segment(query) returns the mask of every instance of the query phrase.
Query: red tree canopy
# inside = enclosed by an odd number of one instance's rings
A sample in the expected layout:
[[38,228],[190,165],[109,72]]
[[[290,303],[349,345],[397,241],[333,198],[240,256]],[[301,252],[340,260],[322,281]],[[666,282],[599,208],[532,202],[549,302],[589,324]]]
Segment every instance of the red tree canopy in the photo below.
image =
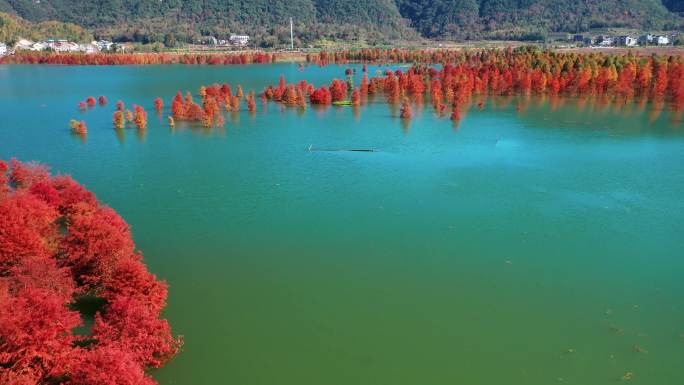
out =
[[[140,253],[136,252],[128,225],[114,210],[99,203],[93,194],[67,176],[51,177],[43,166],[18,162],[13,159],[8,164],[0,159],[0,384],[22,385],[51,383],[69,385],[150,385],[155,383],[144,371],[148,368],[159,368],[179,351],[183,340],[172,336],[168,322],[159,316],[166,303],[167,287],[146,269]],[[104,300],[104,305],[97,314],[91,335],[74,335],[73,329],[82,325],[81,316],[74,305],[81,296],[95,296]]]

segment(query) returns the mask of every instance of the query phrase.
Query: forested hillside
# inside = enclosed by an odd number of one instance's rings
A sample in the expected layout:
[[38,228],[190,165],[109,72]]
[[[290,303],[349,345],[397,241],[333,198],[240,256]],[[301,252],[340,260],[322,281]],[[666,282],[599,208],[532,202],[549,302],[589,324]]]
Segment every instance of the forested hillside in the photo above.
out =
[[77,41],[84,42],[93,40],[93,35],[82,27],[71,23],[66,23],[54,21],[46,21],[35,23],[29,22],[15,15],[0,12],[0,42],[13,43],[20,37],[35,40],[40,40],[57,36],[66,38],[72,41]]
[[402,15],[412,21],[412,25],[424,36],[436,38],[523,38],[527,36],[536,37],[546,32],[583,32],[592,28],[619,27],[646,29],[682,29],[682,19],[668,11],[659,0],[583,0],[579,1],[567,0],[396,0]]
[[434,39],[537,38],[545,33],[558,31],[579,32],[601,27],[624,27],[646,29],[683,29],[684,19],[676,13],[684,9],[684,1],[678,0],[366,0],[153,0],[0,0],[0,11],[18,15],[32,22],[54,20],[79,24],[99,37],[146,42],[162,42],[172,46],[176,41],[191,42],[208,35],[225,37],[232,33],[245,33],[251,35],[255,43],[265,47],[281,45],[289,40],[289,18],[294,17],[297,43],[303,44],[322,39],[376,43],[415,38],[422,36]]

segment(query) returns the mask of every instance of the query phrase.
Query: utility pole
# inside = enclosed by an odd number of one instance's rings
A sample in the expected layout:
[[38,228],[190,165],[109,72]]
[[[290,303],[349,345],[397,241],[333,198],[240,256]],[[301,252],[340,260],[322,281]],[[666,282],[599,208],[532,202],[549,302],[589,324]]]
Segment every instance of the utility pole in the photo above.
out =
[[291,17],[290,18],[290,26],[291,44],[291,51],[295,50],[294,49],[293,34],[293,21]]

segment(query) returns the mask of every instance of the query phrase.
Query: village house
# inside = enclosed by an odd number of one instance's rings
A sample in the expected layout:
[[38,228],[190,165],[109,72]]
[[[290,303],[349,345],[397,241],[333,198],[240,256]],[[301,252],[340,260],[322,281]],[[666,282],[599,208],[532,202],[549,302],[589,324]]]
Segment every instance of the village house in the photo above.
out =
[[614,40],[612,37],[608,36],[598,36],[596,40],[596,44],[599,46],[608,47],[606,46],[611,46],[614,44]]
[[113,42],[105,40],[100,40],[90,43],[93,44],[97,46],[100,51],[106,50],[107,51],[111,50],[113,48],[114,44]]
[[231,34],[229,39],[230,43],[234,45],[235,46],[239,46],[243,47],[247,45],[249,43],[249,39],[250,39],[248,35],[241,35]]
[[655,41],[657,45],[666,45],[670,44],[670,40],[669,37],[661,35],[655,38]]
[[95,42],[90,42],[92,43],[84,44],[78,44],[78,51],[90,54],[94,53],[99,52],[99,49]]
[[47,47],[48,48],[52,50],[57,52],[61,52],[68,51],[70,48],[69,43],[66,39],[58,38],[48,38],[45,43]]
[[40,42],[36,42],[31,44],[30,50],[35,51],[42,51],[49,47],[44,43]]
[[653,44],[655,37],[654,35],[650,34],[646,34],[641,36],[638,38],[638,43],[641,45],[646,45]]
[[17,50],[31,50],[33,45],[34,45],[34,42],[25,39],[21,39],[15,43],[14,49]]
[[617,45],[631,47],[633,47],[637,45],[637,39],[634,38],[630,36],[619,36],[617,40]]

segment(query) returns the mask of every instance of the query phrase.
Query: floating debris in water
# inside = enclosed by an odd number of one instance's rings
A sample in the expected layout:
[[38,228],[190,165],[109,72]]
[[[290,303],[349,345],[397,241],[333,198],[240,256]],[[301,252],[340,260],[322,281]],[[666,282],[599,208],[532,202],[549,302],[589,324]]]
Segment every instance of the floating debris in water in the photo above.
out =
[[633,345],[633,350],[638,353],[648,354],[648,350],[644,349],[644,348],[638,345]]
[[626,372],[625,372],[621,378],[621,380],[626,381],[632,380],[634,375],[633,372],[628,371]]
[[613,309],[607,308],[604,313],[606,315],[612,315],[613,313]]

